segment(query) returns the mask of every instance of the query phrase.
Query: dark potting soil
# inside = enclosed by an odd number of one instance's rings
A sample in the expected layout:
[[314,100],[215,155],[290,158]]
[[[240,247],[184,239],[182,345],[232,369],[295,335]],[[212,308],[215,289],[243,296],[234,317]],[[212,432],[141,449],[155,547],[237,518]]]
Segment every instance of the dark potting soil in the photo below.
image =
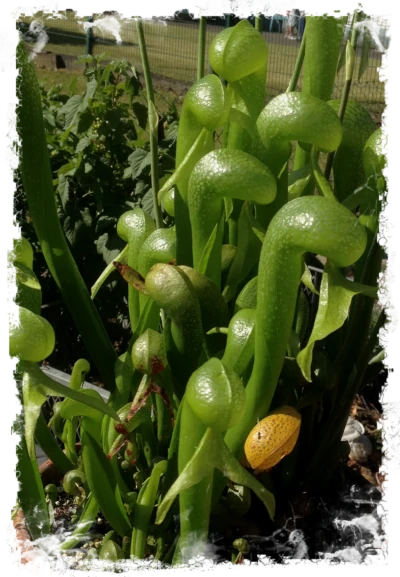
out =
[[[245,567],[253,574],[273,574],[273,570],[284,569],[311,569],[342,568],[373,569],[379,566],[378,552],[382,545],[372,516],[360,494],[351,485],[345,484],[330,490],[322,497],[315,499],[303,493],[299,494],[287,511],[277,512],[275,524],[270,521],[262,504],[254,496],[249,513],[244,518],[216,515],[211,517],[209,542],[202,563],[201,572],[207,574],[211,571],[224,575],[224,570],[229,570],[237,551],[231,545],[237,539],[247,539],[251,551],[237,559],[233,568]],[[53,568],[62,575],[97,575],[96,567],[84,565],[89,547],[100,549],[102,538],[111,528],[100,512],[83,542],[69,553],[58,556]],[[62,492],[58,496],[52,528],[52,535],[65,535],[74,507],[71,497]],[[150,552],[145,563],[147,567],[151,565],[152,560]]]
[[[66,566],[71,570],[87,568],[87,561],[90,553],[94,553],[96,558],[104,537],[111,527],[100,511],[99,512],[95,521],[90,528],[87,534],[75,547],[61,553],[61,558]],[[74,503],[74,498],[62,491],[57,494],[57,500],[54,505],[54,521],[52,527],[52,534],[56,536],[60,539],[60,543],[70,535],[75,528],[82,510],[77,507]]]
[[[328,499],[313,499],[309,504],[312,514],[294,515],[287,518],[283,526],[266,534],[242,534],[241,537],[247,541],[250,550],[243,557],[253,563],[268,563],[273,562],[281,564],[291,559],[308,559],[312,560],[325,559],[335,562],[346,561],[356,563],[360,563],[366,560],[368,556],[378,555],[384,543],[384,533],[378,509],[382,496],[378,487],[366,484],[361,486],[347,481],[346,486]],[[215,536],[210,551],[217,562],[223,562],[230,558],[234,550],[223,537]]]

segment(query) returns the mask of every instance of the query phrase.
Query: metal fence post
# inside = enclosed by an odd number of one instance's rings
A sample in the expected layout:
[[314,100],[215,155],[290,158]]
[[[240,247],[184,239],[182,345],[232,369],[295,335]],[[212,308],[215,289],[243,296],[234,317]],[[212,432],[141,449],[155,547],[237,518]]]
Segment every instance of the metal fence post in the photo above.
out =
[[[86,53],[90,55],[92,55],[93,47],[93,30],[91,26],[90,25],[87,29],[86,34]],[[87,17],[87,21],[89,22],[93,22],[93,15]]]
[[231,24],[230,25],[231,19],[231,15],[230,13],[225,15],[226,16],[225,21],[225,28],[229,28]]

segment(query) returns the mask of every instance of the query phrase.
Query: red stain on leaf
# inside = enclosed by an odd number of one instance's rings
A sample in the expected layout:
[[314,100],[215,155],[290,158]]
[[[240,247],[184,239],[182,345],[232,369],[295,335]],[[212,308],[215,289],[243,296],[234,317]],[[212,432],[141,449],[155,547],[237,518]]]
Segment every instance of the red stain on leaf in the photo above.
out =
[[165,369],[165,367],[161,359],[157,356],[153,356],[151,359],[151,374],[153,375],[157,374],[161,372]]
[[121,423],[117,423],[115,426],[115,431],[120,434],[128,434],[128,432],[125,426]]

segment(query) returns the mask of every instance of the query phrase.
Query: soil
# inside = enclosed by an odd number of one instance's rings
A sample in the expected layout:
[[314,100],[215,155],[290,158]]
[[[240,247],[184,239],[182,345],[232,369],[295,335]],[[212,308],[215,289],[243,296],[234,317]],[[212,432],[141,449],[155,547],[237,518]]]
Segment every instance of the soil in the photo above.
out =
[[400,474],[400,400],[392,397],[392,391],[394,387],[394,380],[398,375],[398,370],[392,368],[382,373],[375,381],[364,388],[361,395],[357,395],[351,411],[351,416],[364,424],[365,434],[371,439],[373,450],[366,463],[358,463],[354,460],[349,460],[348,465],[353,469],[358,471],[366,478],[384,492],[383,486],[390,482],[390,476]]
[[[104,535],[112,529],[100,511],[96,520],[93,524],[84,540],[76,547],[68,551],[61,553],[61,557],[65,564],[70,569],[78,569],[83,568],[89,556],[94,553],[94,557],[97,558],[97,551],[100,549]],[[73,503],[73,498],[64,492],[60,492],[55,504],[54,515],[54,521],[52,531],[54,535],[60,536],[61,540],[66,532],[70,533],[75,528],[74,516],[76,512],[76,507]]]
[[[335,562],[345,561],[359,563],[379,554],[384,546],[384,537],[381,518],[378,512],[378,507],[382,496],[379,488],[369,484],[356,484],[349,476],[343,488],[326,499],[319,498],[308,502],[308,510],[304,515],[294,514],[286,519],[284,525],[265,536],[258,534],[258,528],[243,520],[240,528],[253,530],[251,534],[241,533],[241,538],[247,540],[248,552],[235,561],[265,564],[275,563],[282,564],[291,559],[326,559]],[[100,514],[88,534],[87,539],[74,549],[62,553],[61,558],[66,568],[87,570],[93,559],[97,559],[103,536],[111,529],[108,524]],[[239,553],[232,546],[232,537],[229,546],[223,536],[213,535],[207,553],[216,564],[232,561],[232,554]],[[70,517],[67,501],[60,497],[54,525],[54,534],[59,535],[68,528]]]

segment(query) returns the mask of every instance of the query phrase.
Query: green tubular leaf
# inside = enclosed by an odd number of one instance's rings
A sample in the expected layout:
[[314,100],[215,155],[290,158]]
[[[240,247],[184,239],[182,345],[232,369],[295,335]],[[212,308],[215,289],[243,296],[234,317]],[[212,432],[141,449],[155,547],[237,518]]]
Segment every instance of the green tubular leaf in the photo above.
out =
[[69,387],[74,390],[79,390],[83,383],[86,375],[90,370],[90,366],[89,362],[85,359],[78,359],[74,364],[69,384]]
[[228,272],[232,263],[236,250],[236,246],[229,244],[224,244],[222,247],[221,270],[222,274]]
[[273,520],[275,509],[275,501],[273,495],[264,487],[249,473],[243,468],[228,449],[218,433],[209,428],[204,435],[195,453],[168,492],[159,506],[157,511],[156,524],[161,524],[164,519],[176,496],[189,489],[200,482],[212,469],[217,468],[229,479],[233,482],[251,488],[265,505],[270,516]]
[[[189,208],[192,231],[194,268],[198,269],[205,247],[215,225],[221,219],[223,211],[223,197],[229,197],[266,204],[270,203],[274,200],[277,188],[275,178],[269,169],[257,159],[240,150],[220,149],[208,154],[198,163],[192,173],[189,184]],[[221,275],[221,254],[222,238],[218,238],[212,252],[207,270],[207,275],[219,288]]]
[[255,309],[257,305],[257,291],[258,277],[256,276],[247,283],[238,296],[235,305],[235,313],[242,309]]
[[[209,468],[203,471],[202,480],[188,489],[181,491],[179,498],[180,522],[180,543],[188,539],[193,543],[193,535],[196,535],[196,540],[202,541],[207,539],[212,493],[211,489],[213,484],[213,470]],[[180,404],[181,410],[179,437],[178,460],[178,473],[181,474],[197,450],[206,431],[206,426],[194,414],[184,396]]]
[[128,351],[120,356],[117,360],[115,366],[115,370],[116,388],[118,392],[118,405],[122,405],[127,402],[131,391],[132,385],[132,380],[134,372],[134,368],[132,362],[130,351],[131,347],[128,347]]
[[[183,179],[187,180],[193,167],[193,161],[194,157],[197,157],[206,145],[206,143],[209,139],[209,133],[206,128],[202,128],[199,134],[186,155],[174,172],[162,186],[158,193],[159,202],[164,202],[169,206],[170,203],[175,204],[175,189],[179,182]],[[175,216],[175,206],[172,206],[168,211],[171,216]],[[170,193],[169,199],[166,197]]]
[[122,537],[130,530],[130,524],[123,506],[117,484],[114,475],[111,464],[96,441],[89,433],[86,429],[82,427],[82,456],[86,476],[89,487],[99,507],[115,531]]
[[[139,254],[138,265],[138,271],[144,278],[152,267],[158,263],[174,263],[176,256],[176,235],[175,228],[158,229],[151,233],[142,244]],[[159,308],[154,301],[148,319],[148,325],[146,328],[158,329],[159,321]],[[140,293],[139,298],[140,311],[142,312],[147,302],[152,299]]]
[[235,108],[231,108],[229,113],[228,120],[237,124],[242,128],[244,128],[250,136],[253,136],[255,128],[255,123],[249,115]]
[[328,104],[313,96],[294,92],[279,95],[271,100],[261,113],[257,121],[257,129],[262,142],[265,147],[265,155],[263,159],[275,175],[278,175],[289,158],[292,150],[290,141],[298,141],[311,145],[323,152],[330,152],[337,149],[341,141],[343,132],[341,123],[338,117]]
[[125,212],[119,219],[117,225],[117,232],[121,239],[133,245],[135,249],[131,254],[131,262],[127,262],[133,268],[137,268],[138,256],[140,248],[145,240],[155,229],[155,224],[152,218],[140,208],[138,207],[130,211]]
[[78,464],[78,456],[76,450],[76,433],[78,426],[79,421],[78,418],[73,418],[65,422],[62,434],[62,439],[61,439],[64,444],[65,449],[65,453],[69,460],[74,463],[75,468]]
[[131,358],[134,366],[137,371],[150,375],[154,375],[163,371],[167,365],[167,361],[163,336],[158,332],[148,328],[135,342],[132,348]]
[[40,447],[47,456],[54,464],[59,471],[63,474],[74,468],[74,465],[62,450],[48,427],[43,414],[40,414],[36,423],[35,438]]
[[[304,67],[302,93],[326,101],[331,98],[334,85],[342,38],[346,18],[338,18],[324,15],[307,18],[307,28],[305,48]],[[309,153],[298,144],[296,148],[294,167],[295,171],[309,163]],[[304,194],[312,194],[312,184],[305,189]]]
[[150,477],[144,490],[140,492],[135,509],[133,524],[134,528],[132,533],[131,550],[131,555],[142,560],[145,555],[145,550],[148,528],[150,520],[154,507],[158,490],[160,478],[166,471],[168,461],[164,460],[159,462],[154,466]]
[[109,406],[100,398],[90,396],[81,391],[76,391],[54,381],[41,371],[39,367],[35,364],[29,363],[25,363],[24,381],[29,381],[32,387],[42,387],[46,394],[56,396],[69,398],[88,406],[103,414],[108,415],[117,420],[119,420],[117,415],[113,409]]
[[219,431],[224,432],[239,422],[243,413],[245,392],[241,379],[227,364],[223,364],[219,359],[213,357],[207,361],[192,374],[187,384],[185,396],[186,401],[193,412],[207,427],[211,427]]
[[209,53],[210,64],[215,72],[229,82],[234,82],[266,66],[268,55],[268,50],[265,42],[261,34],[254,29],[248,21],[242,20],[235,27],[225,29],[216,36],[210,46]]
[[[257,317],[255,340],[255,355],[252,375],[246,386],[246,409],[241,423],[228,431],[225,439],[228,446],[235,455],[240,455],[246,437],[259,418],[263,417],[267,414],[283,364],[295,312],[299,284],[303,270],[303,253],[308,252],[324,255],[339,267],[346,267],[358,260],[365,250],[367,239],[366,232],[355,216],[337,202],[318,196],[307,196],[290,201],[280,209],[269,225],[261,253],[258,278]],[[280,290],[283,285],[286,291]]]
[[[88,405],[70,398],[68,398],[63,401],[60,411],[62,418],[67,419],[72,419],[78,416],[87,417],[94,421],[102,421],[103,415],[98,410]],[[96,390],[89,389],[85,389],[81,391],[82,395],[101,401],[102,401],[101,396]]]
[[[139,270],[139,257],[141,249],[145,241],[156,229],[155,224],[152,218],[140,208],[136,207],[134,210],[125,212],[119,219],[117,225],[117,232],[120,237],[128,243],[128,265],[136,271]],[[133,332],[139,320],[140,316],[140,297],[137,291],[131,285],[128,290],[128,300],[130,323]]]
[[[204,247],[203,252],[199,261],[197,269],[199,273],[205,275],[207,271],[212,251],[215,250],[216,243],[218,237],[221,237],[221,232],[217,233],[221,230],[221,221],[218,225],[218,222],[213,228],[209,238]],[[222,254],[221,256],[221,262],[222,260]]]
[[302,290],[300,290],[298,296],[296,307],[295,319],[295,323],[294,330],[298,337],[300,346],[304,338],[307,328],[310,314],[310,310],[308,300],[306,296]]
[[322,100],[330,100],[334,84],[339,55],[344,29],[345,19],[326,15],[324,16],[313,16],[307,18],[307,30],[305,58],[304,63],[303,92],[306,94],[311,94]]
[[10,326],[9,343],[10,356],[18,356],[21,360],[33,362],[39,362],[45,359],[53,352],[55,344],[55,336],[53,328],[47,320],[23,307],[18,307],[19,317],[19,324]]
[[83,539],[88,531],[89,531],[95,520],[99,509],[98,503],[91,492],[88,497],[78,522],[72,534],[59,545],[56,548],[57,553],[66,553],[78,545]]
[[176,149],[176,172],[180,174],[176,187],[174,196],[175,208],[174,206],[177,243],[177,264],[192,266],[191,233],[188,209],[188,186],[189,178],[194,167],[200,159],[214,148],[213,131],[223,124],[227,106],[225,90],[217,75],[207,75],[195,83],[186,94],[183,104],[180,117]]
[[228,336],[225,351],[221,360],[223,364],[230,368],[241,377],[249,365],[254,355],[255,330],[256,314],[255,309],[246,309],[241,310],[234,315],[229,323]]
[[[158,322],[159,316],[159,308],[157,304],[151,299],[147,299],[140,314],[139,320],[136,326],[135,330],[132,331],[133,335],[133,339],[137,338],[148,328],[154,328],[154,327],[155,318]],[[159,328],[157,326],[155,328]]]
[[355,59],[355,51],[350,41],[348,39],[346,47],[346,67],[345,78],[346,82],[351,82],[353,75],[354,71]]
[[258,231],[261,235],[266,234],[251,213],[251,206],[246,201],[243,205],[238,222],[238,241],[237,248],[228,276],[223,292],[224,297],[228,303],[236,295],[237,287],[249,274],[258,261],[259,255],[261,251],[262,241],[255,232],[255,227],[258,226]]
[[323,174],[320,168],[318,163],[317,152],[315,148],[313,147],[310,154],[312,171],[318,190],[322,195],[333,200],[337,200],[336,199],[328,181]]
[[[381,176],[382,172],[386,165],[386,158],[384,152],[384,147],[386,144],[386,139],[384,136],[381,127],[371,134],[366,143],[364,149],[364,166],[367,176]],[[372,154],[365,155],[368,151]]]
[[[339,62],[337,68],[338,75],[340,71],[346,63],[346,52],[347,42],[352,39],[354,24],[354,16],[350,25],[349,30],[344,47],[340,55]],[[356,37],[357,41],[363,27],[363,23],[365,11],[363,9],[363,13],[360,20]],[[350,14],[349,10],[346,14],[346,21]]]
[[[335,154],[333,163],[334,179],[334,192],[337,199],[341,202],[366,182],[366,176],[363,163],[363,151],[368,139],[375,129],[375,125],[367,110],[360,104],[354,101],[349,100],[346,105],[346,109],[342,124],[343,126],[343,138]],[[337,114],[340,106],[340,100],[333,100],[328,103]]]
[[294,171],[289,175],[288,182],[288,200],[292,200],[296,198],[300,197],[305,190],[311,179],[311,168],[309,164]]
[[252,205],[249,203],[245,203],[246,213],[247,218],[254,233],[261,242],[262,244],[264,240],[266,232],[265,228],[258,222],[253,213],[252,209]]
[[201,320],[204,333],[216,326],[223,326],[228,324],[229,320],[229,314],[227,305],[225,300],[216,286],[211,280],[199,271],[190,267],[182,266],[178,266],[188,278],[193,287],[196,296],[199,302],[201,313]]
[[232,215],[234,208],[233,201],[232,199],[228,197],[224,197],[225,215],[225,222],[229,222],[230,216]]
[[255,213],[257,220],[263,228],[265,230],[267,230],[272,219],[282,206],[288,202],[288,162],[286,162],[277,177],[277,193],[273,202],[267,205],[255,205]]
[[312,355],[315,342],[323,339],[343,325],[348,316],[351,303],[353,296],[360,293],[376,298],[377,294],[377,288],[365,286],[348,280],[344,278],[336,267],[328,261],[322,279],[319,302],[319,306],[312,333],[306,347],[297,355],[296,359],[299,366],[305,379],[310,382],[312,381],[311,374]]
[[31,218],[45,258],[53,279],[56,283],[80,333],[92,359],[102,375],[107,386],[112,389],[114,385],[113,367],[116,357],[113,347],[71,254],[64,236],[58,216],[45,134],[39,86],[33,65],[21,41],[17,48],[17,60],[20,73],[17,80],[19,100],[17,128],[21,141],[21,156],[22,176]]
[[50,532],[48,511],[43,487],[39,472],[36,458],[30,459],[27,448],[25,439],[23,436],[20,443],[17,447],[17,466],[16,470],[20,486],[18,493],[18,500],[23,511],[28,530],[34,540],[44,536]]
[[[181,367],[189,376],[196,365],[203,343],[203,330],[201,322],[201,312],[199,303],[192,285],[184,272],[177,267],[166,264],[156,264],[146,276],[146,287],[152,299],[158,304],[172,320],[171,333],[174,343],[180,356],[185,358],[185,366]],[[173,372],[175,365],[173,359],[169,359]]]
[[53,415],[49,421],[48,425],[52,430],[56,437],[62,440],[63,428],[63,418],[61,417],[60,410],[62,405],[62,401],[59,401],[53,404]]
[[174,228],[167,229],[158,229],[152,232],[146,239],[141,246],[139,254],[137,269],[140,274],[145,277],[153,265],[157,263],[169,263],[175,260],[176,254],[176,233]]
[[[162,195],[162,202],[164,209],[167,213],[169,215],[173,217],[175,216],[175,203],[174,199],[175,193],[175,189],[173,185],[166,193]],[[161,198],[161,195],[159,195],[159,198]]]
[[[376,285],[378,281],[384,249],[388,241],[387,218],[388,207],[390,198],[390,182],[389,178],[390,166],[389,133],[388,124],[382,126],[373,132],[365,144],[363,158],[366,178],[369,182],[367,193],[360,204],[360,221],[365,228],[368,238],[367,249],[362,257],[356,264],[354,274],[355,281],[367,277],[369,284]],[[371,249],[375,254],[370,253]]]
[[47,399],[46,393],[42,387],[38,386],[29,379],[23,378],[23,384],[22,388],[23,394],[24,416],[25,430],[25,436],[28,453],[31,460],[36,459],[35,446],[35,432],[37,421],[41,413],[41,408]]
[[264,107],[266,96],[266,83],[267,67],[264,63],[260,68],[253,73],[240,79],[240,80],[229,85],[233,92],[233,101],[229,119],[230,122],[224,130],[227,130],[227,138],[226,147],[232,149],[238,149],[252,154],[261,160],[262,149],[255,130],[255,122],[258,116]]

